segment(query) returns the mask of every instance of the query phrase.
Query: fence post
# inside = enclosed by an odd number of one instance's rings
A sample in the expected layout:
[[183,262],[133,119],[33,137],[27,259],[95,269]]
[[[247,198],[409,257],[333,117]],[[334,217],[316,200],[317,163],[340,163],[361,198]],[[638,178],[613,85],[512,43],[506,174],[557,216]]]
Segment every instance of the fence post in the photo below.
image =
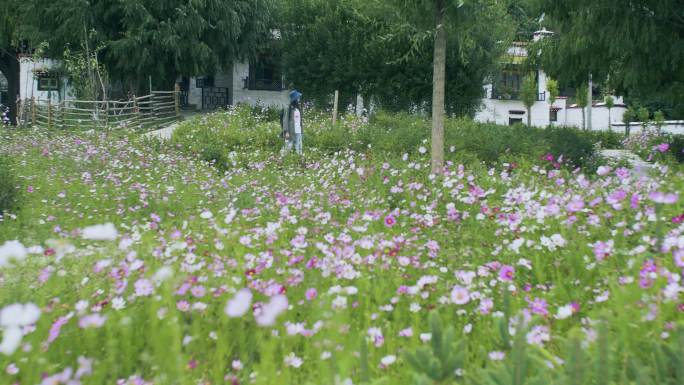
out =
[[60,120],[60,129],[64,130],[66,127],[64,113],[64,111],[66,107],[66,102],[67,101],[63,100],[58,104],[58,108]]
[[175,111],[177,120],[180,120],[180,86],[177,82],[174,87],[174,99]]
[[339,90],[335,90],[334,99],[333,116],[332,118],[332,122],[333,128],[336,124],[338,112]]
[[15,117],[17,126],[21,127],[23,126],[22,122],[23,118],[23,109],[24,105],[23,100],[19,99],[17,101],[17,108],[16,106],[17,113]]
[[35,126],[36,124],[36,101],[35,97],[32,97],[31,108],[32,122],[32,126]]
[[136,128],[140,128],[140,115],[136,96],[134,95],[136,94],[132,95],[133,107],[133,115],[134,113],[133,119],[133,123]]
[[47,125],[48,129],[51,129],[52,127],[52,107],[51,98],[48,98],[47,109]]

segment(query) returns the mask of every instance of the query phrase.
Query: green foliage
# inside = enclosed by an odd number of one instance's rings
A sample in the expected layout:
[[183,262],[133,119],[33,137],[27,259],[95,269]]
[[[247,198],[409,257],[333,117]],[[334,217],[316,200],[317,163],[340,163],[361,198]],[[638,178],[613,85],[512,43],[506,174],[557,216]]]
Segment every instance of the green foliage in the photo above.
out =
[[531,108],[537,100],[537,82],[532,74],[525,76],[520,93],[521,99],[527,110],[527,125],[531,127]]
[[607,95],[604,99],[604,100],[606,106],[609,110],[613,108],[614,107],[614,103],[615,101],[613,97],[609,95]]
[[18,209],[20,194],[17,188],[18,182],[12,163],[9,157],[5,155],[0,155],[0,214]]
[[560,93],[558,83],[558,81],[554,79],[548,79],[547,82],[547,90],[549,95],[548,97],[550,105],[553,105],[554,103],[557,99]]
[[684,73],[679,65],[670,65],[664,63],[681,63],[684,58],[684,46],[676,44],[684,33],[684,24],[681,19],[684,3],[678,0],[636,0],[628,3],[606,0],[536,0],[538,14],[545,14],[544,25],[556,33],[551,39],[543,39],[538,46],[545,70],[564,84],[575,85],[582,84],[590,72],[596,80],[609,80],[611,86],[618,94],[651,99],[659,99],[670,106],[667,110],[682,114],[684,103],[681,96],[684,85]]
[[273,6],[271,0],[241,0],[231,1],[213,0],[197,2],[174,0],[160,2],[151,0],[126,0],[120,1],[98,0],[90,1],[85,7],[81,0],[59,0],[46,3],[39,0],[21,1],[21,11],[24,30],[23,35],[35,44],[46,40],[50,45],[49,54],[53,57],[61,57],[65,46],[78,47],[86,43],[91,47],[104,47],[98,58],[115,80],[122,80],[127,87],[145,89],[149,75],[153,77],[154,87],[168,89],[175,81],[178,75],[196,75],[210,72],[230,64],[236,59],[247,57],[254,54],[260,43],[268,40],[270,32]]
[[405,351],[403,355],[404,360],[410,365],[414,372],[415,385],[430,384],[440,384],[449,379],[453,378],[455,372],[459,369],[463,370],[466,353],[465,341],[456,339],[453,327],[449,327],[445,330],[443,327],[442,321],[438,313],[432,312],[429,317],[431,336],[431,343],[429,347],[427,346],[418,347],[413,351]]
[[[282,31],[283,62],[288,80],[321,107],[330,106],[330,96],[337,88],[341,93],[341,105],[348,103],[359,93],[383,109],[397,111],[420,110],[429,111],[433,91],[434,5],[427,1],[416,5],[425,12],[416,12],[415,4],[398,2],[345,0],[296,0],[282,3],[283,26]],[[450,7],[447,19],[446,97],[447,112],[459,115],[472,113],[479,104],[482,94],[483,79],[495,71],[497,62],[512,36],[512,25],[504,7],[498,2],[487,0],[468,1],[462,8]]]
[[[598,159],[595,155],[595,147],[599,145],[604,148],[621,148],[621,137],[615,133],[597,131],[587,132],[565,127],[544,129],[520,126],[509,127],[478,123],[468,119],[447,119],[445,126],[445,145],[447,149],[453,147],[453,156],[463,157],[493,165],[501,161],[517,162],[520,157],[537,160],[549,153],[563,160],[564,165],[592,170],[597,166]],[[346,115],[342,116],[338,125],[331,128],[328,115],[312,111],[304,111],[304,148],[331,155],[349,149],[363,153],[370,152],[380,157],[419,153],[420,148],[429,149],[430,123],[425,118],[404,113],[378,112],[369,123],[365,124],[354,116]],[[283,143],[279,136],[279,125],[270,118],[271,112],[244,106],[235,109],[208,115],[204,117],[183,123],[173,135],[173,141],[187,151],[198,155],[202,159],[214,163],[223,169],[238,161],[226,159],[228,154],[241,148],[250,148],[275,154],[281,150]]]
[[662,126],[663,126],[665,122],[665,118],[663,112],[659,110],[654,113],[654,122],[659,132],[662,130]]
[[637,111],[637,117],[638,121],[642,122],[643,126],[646,127],[648,123],[650,114],[648,109],[645,107],[640,107]]

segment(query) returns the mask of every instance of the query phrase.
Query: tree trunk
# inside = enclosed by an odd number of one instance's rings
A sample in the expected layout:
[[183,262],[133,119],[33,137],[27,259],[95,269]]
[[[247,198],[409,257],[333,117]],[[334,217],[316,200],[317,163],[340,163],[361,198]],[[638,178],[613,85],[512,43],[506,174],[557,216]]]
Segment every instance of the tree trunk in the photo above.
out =
[[592,130],[593,130],[592,112],[593,106],[593,83],[592,74],[589,74],[588,88],[588,92],[587,101],[588,99],[587,108],[587,116],[586,129],[591,131]]
[[445,21],[446,7],[445,0],[435,0],[435,21],[436,29],[434,46],[433,69],[433,87],[432,110],[432,139],[431,148],[432,174],[440,174],[443,172],[444,160],[444,131],[445,109],[445,87],[446,53],[447,39],[445,27]]
[[20,65],[17,58],[5,52],[0,51],[0,70],[7,80],[8,86],[8,100],[3,102],[9,109],[9,117],[12,125],[17,124],[17,117],[18,113],[17,108],[17,98],[20,92]]
[[609,132],[612,132],[612,127],[611,112],[611,108],[608,108],[608,124]]
[[585,113],[585,109],[586,108],[582,107],[582,130],[586,130],[586,122]]
[[527,126],[530,127],[531,127],[531,107],[527,107]]

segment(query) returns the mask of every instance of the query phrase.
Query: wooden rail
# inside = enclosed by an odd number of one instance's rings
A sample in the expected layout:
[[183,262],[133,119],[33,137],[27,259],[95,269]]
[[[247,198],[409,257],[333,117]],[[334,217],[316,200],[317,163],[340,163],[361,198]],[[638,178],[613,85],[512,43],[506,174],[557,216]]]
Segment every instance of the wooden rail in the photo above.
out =
[[48,99],[27,99],[20,101],[18,108],[20,126],[37,126],[62,129],[71,128],[103,129],[130,128],[142,130],[150,130],[162,127],[180,119],[180,90],[177,86],[174,91],[154,91],[148,95],[137,97],[133,96],[130,100],[116,101],[102,101],[66,100],[56,103]]

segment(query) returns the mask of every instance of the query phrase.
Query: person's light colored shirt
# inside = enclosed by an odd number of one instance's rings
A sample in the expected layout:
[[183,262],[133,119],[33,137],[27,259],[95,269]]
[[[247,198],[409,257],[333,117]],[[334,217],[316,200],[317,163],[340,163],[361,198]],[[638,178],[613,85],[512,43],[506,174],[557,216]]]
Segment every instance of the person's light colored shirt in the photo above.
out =
[[294,133],[297,134],[301,134],[302,132],[301,119],[301,114],[299,109],[295,109],[294,112]]

